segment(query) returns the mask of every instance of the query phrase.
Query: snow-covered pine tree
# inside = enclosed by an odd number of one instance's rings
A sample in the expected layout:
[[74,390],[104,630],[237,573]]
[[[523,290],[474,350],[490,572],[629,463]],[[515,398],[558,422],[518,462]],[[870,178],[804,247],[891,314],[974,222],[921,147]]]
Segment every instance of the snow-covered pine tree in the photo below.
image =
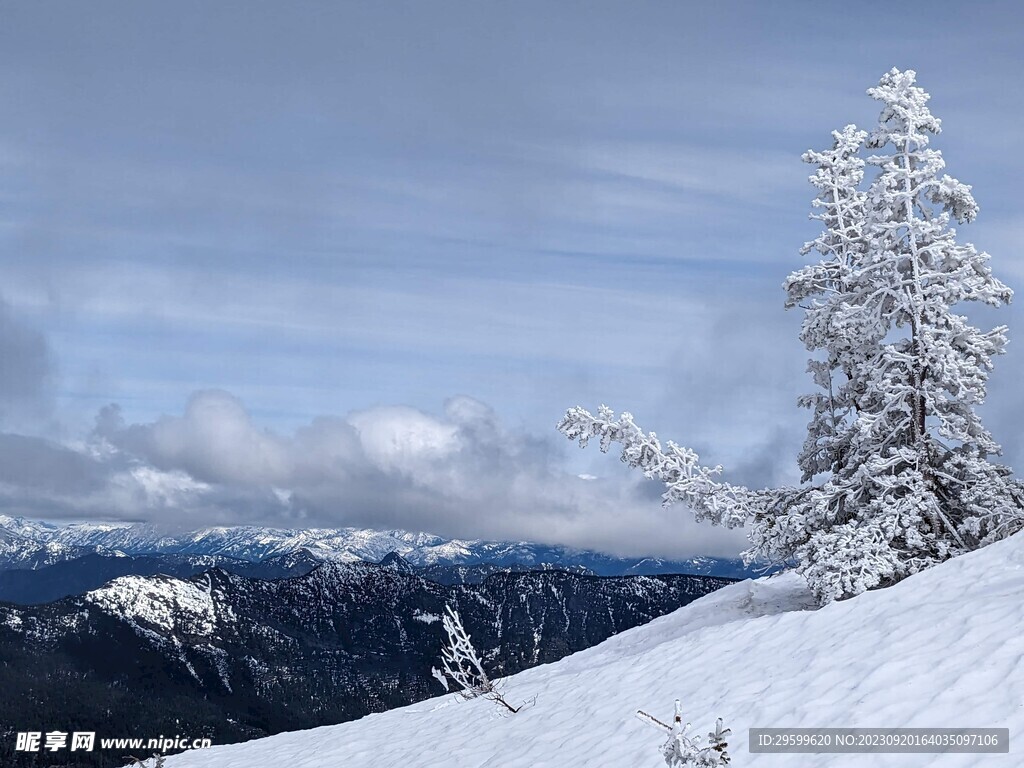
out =
[[1009,301],[1013,293],[990,273],[988,255],[958,241],[952,224],[973,222],[979,210],[967,186],[945,174],[942,153],[928,145],[942,127],[927,107],[928,94],[916,84],[915,72],[892,69],[867,93],[884,105],[877,127],[868,140],[869,147],[889,151],[867,159],[879,171],[868,189],[863,235],[867,256],[824,303],[839,303],[839,332],[818,340],[829,351],[854,343],[850,441],[834,457],[809,532],[811,537],[797,552],[803,571],[826,599],[855,593],[898,579],[985,543],[1009,521],[1020,518],[1020,488],[1006,469],[987,460],[1001,450],[980,421],[974,407],[984,401],[993,356],[1005,351],[1006,327],[982,332],[953,308],[966,301],[998,306]]
[[[580,408],[569,409],[558,428],[584,446],[590,437],[599,437],[604,451],[614,442],[622,444],[622,460],[666,484],[665,503],[684,501],[699,518],[730,527],[749,524],[748,559],[793,560],[821,602],[856,595],[1007,535],[1024,526],[1024,489],[1006,467],[988,461],[1000,451],[974,409],[983,402],[993,357],[1005,350],[1006,327],[981,332],[953,309],[965,301],[1001,306],[1013,293],[990,273],[988,255],[958,241],[952,223],[970,223],[979,212],[969,187],[944,174],[942,154],[928,145],[940,128],[912,71],[893,70],[867,93],[884,104],[878,127],[869,137],[851,125],[835,134],[832,149],[803,156],[819,168],[810,181],[819,190],[814,206],[825,230],[802,251],[818,251],[823,260],[792,274],[786,282],[787,305],[806,309],[800,339],[823,357],[810,360],[809,370],[822,392],[800,398],[814,412],[799,460],[805,485],[754,491],[717,480],[722,468],[702,467],[695,452],[641,431],[627,412],[618,417],[603,405],[595,417]],[[866,159],[878,172],[866,192],[862,191],[865,163],[858,155],[866,137],[868,146],[889,152]]]

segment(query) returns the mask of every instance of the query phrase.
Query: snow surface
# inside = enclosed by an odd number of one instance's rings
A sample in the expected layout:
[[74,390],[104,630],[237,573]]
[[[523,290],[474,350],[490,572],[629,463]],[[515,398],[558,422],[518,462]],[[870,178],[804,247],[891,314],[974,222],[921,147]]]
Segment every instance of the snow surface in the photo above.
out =
[[[731,729],[732,766],[818,766],[856,768],[871,766],[1010,767],[1024,764],[1024,616],[1024,535],[1017,535],[914,576],[895,586],[817,609],[800,577],[788,574],[730,585],[679,610],[556,663],[533,668],[504,681],[503,694],[513,705],[536,698],[515,716],[499,717],[493,703],[483,700],[463,701],[447,696],[346,723],[172,756],[166,768],[305,768],[415,765],[419,768],[542,768],[627,768],[664,765],[659,753],[662,735],[633,718],[638,707],[664,720],[679,697],[695,734],[705,735],[720,715]],[[791,755],[749,754],[746,744],[749,727],[1010,727],[1011,754]]]

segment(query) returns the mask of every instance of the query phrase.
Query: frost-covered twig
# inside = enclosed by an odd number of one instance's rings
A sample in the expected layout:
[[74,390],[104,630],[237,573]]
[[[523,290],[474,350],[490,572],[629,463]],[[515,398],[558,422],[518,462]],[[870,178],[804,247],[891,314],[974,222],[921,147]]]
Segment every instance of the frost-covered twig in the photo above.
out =
[[668,735],[668,739],[661,748],[666,764],[672,768],[687,766],[695,768],[713,768],[731,763],[727,751],[728,744],[726,738],[731,731],[723,726],[722,718],[716,720],[715,730],[708,733],[708,746],[700,747],[701,738],[687,736],[691,724],[683,722],[681,702],[677,699],[675,703],[675,712],[672,725],[667,725],[644,711],[638,710],[635,716],[642,722],[655,727]]
[[465,699],[484,697],[503,707],[511,714],[519,711],[519,707],[512,707],[502,696],[495,683],[487,674],[457,611],[448,604],[442,624],[449,638],[442,649],[442,669],[432,668],[432,674],[442,684],[446,691],[451,690],[450,682],[457,686],[457,693]]

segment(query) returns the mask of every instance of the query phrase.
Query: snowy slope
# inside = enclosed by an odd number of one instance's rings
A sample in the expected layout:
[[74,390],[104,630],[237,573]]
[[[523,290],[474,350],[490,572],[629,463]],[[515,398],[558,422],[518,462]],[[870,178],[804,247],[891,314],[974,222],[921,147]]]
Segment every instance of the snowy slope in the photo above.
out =
[[[910,578],[895,586],[815,610],[801,579],[791,574],[731,585],[666,616],[554,664],[534,668],[506,680],[505,697],[515,703],[537,696],[535,704],[508,718],[497,717],[493,704],[483,700],[464,702],[444,697],[352,722],[173,756],[166,768],[304,768],[414,765],[420,768],[499,766],[506,768],[628,768],[664,765],[658,751],[661,734],[632,718],[638,707],[667,719],[678,696],[696,733],[705,734],[719,715],[733,730],[731,749],[735,768],[750,766],[900,766],[1020,766],[1024,758],[1024,535],[1019,535]],[[747,729],[759,726],[1010,727],[1011,751],[1009,755],[782,755],[750,754],[746,749]]]

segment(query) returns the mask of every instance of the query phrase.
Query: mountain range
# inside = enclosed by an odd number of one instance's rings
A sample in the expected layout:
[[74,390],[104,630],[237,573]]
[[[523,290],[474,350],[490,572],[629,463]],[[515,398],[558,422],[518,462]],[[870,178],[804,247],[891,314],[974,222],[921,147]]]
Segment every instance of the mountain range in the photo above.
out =
[[[641,576],[607,578],[555,570],[493,573],[478,584],[441,585],[417,575],[412,564],[396,553],[380,563],[320,563],[304,575],[271,579],[246,577],[215,567],[185,579],[165,575],[120,577],[86,594],[32,606],[0,605],[0,747],[1,765],[30,765],[30,755],[13,752],[15,731],[91,730],[102,736],[148,736],[178,734],[210,737],[216,743],[237,741],[287,730],[339,722],[413,702],[442,692],[429,671],[438,660],[443,638],[440,616],[448,604],[457,609],[492,675],[498,677],[559,659],[677,608],[730,582],[721,578],[687,575]],[[122,766],[124,755],[95,752],[64,764],[47,755],[39,765]]]
[[134,556],[164,554],[213,556],[256,562],[301,552],[321,562],[378,562],[393,551],[416,567],[481,565],[534,568],[550,567],[579,568],[603,576],[685,573],[743,579],[764,573],[764,567],[747,566],[739,559],[700,557],[679,560],[617,557],[592,551],[532,543],[449,539],[425,533],[347,528],[317,529],[285,529],[253,526],[211,527],[185,532],[171,532],[146,524],[108,524],[86,523],[59,525],[0,515],[0,570],[36,568],[94,553],[119,553]]
[[756,570],[735,559],[698,558],[674,561],[615,557],[601,553],[532,543],[447,539],[432,534],[351,528],[287,529],[246,526],[171,532],[147,525],[80,523],[66,526],[0,515],[0,691],[0,765],[120,766],[125,755],[98,752],[65,764],[54,757],[13,752],[17,731],[82,730],[113,737],[188,734],[226,744],[296,728],[336,723],[415,702],[441,692],[429,670],[438,661],[443,635],[440,617],[448,605],[458,609],[491,675],[499,677],[557,660],[677,608]]

